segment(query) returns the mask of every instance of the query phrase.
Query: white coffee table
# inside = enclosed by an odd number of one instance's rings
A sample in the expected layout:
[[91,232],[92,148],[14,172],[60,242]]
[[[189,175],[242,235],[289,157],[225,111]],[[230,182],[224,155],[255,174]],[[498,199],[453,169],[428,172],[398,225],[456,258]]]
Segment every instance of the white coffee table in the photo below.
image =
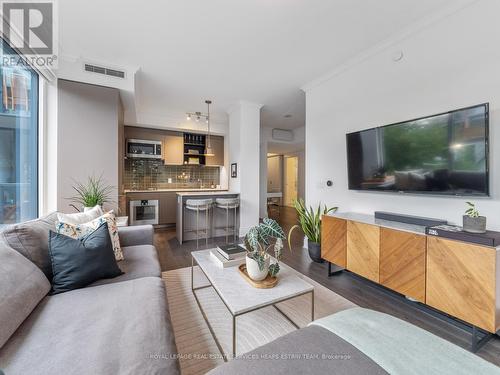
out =
[[[294,274],[290,269],[282,268],[278,275],[279,280],[277,285],[273,288],[267,289],[257,289],[248,284],[239,273],[238,267],[221,268],[211,258],[210,254],[211,250],[192,251],[191,286],[194,296],[211,333],[220,351],[224,356],[224,360],[228,361],[197,296],[196,290],[213,287],[232,316],[232,357],[236,357],[236,317],[269,306],[274,306],[292,325],[298,329],[298,325],[294,322],[281,310],[275,304],[309,293],[311,294],[311,321],[314,320],[314,287]],[[196,263],[209,281],[210,285],[195,287],[193,282],[195,265]]]

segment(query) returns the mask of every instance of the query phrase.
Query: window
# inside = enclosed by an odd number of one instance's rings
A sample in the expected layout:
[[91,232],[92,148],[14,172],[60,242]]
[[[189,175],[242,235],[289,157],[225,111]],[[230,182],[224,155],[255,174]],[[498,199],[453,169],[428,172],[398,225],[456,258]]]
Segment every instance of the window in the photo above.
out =
[[0,106],[0,225],[20,222],[37,217],[38,211],[38,74],[30,68],[22,65],[10,66],[4,65],[3,55],[11,55],[15,53],[6,42],[0,39],[0,66],[1,94],[2,102]]

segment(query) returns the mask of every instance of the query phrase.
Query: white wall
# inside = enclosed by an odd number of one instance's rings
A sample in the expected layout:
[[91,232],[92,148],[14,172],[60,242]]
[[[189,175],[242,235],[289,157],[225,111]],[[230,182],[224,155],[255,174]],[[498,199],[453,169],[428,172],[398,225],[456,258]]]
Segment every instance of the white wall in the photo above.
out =
[[260,163],[259,186],[259,217],[264,218],[268,217],[267,206],[267,194],[268,190],[267,186],[268,164],[268,160],[267,156],[268,152],[268,143],[266,139],[263,139],[263,130],[261,127],[260,154]]
[[[57,184],[58,197],[57,202],[57,210],[64,212],[74,212],[74,209],[70,207],[67,198],[75,195],[72,187],[74,183],[73,179],[84,183],[89,175],[102,176],[105,182],[115,187],[118,187],[118,130],[120,102],[118,89],[109,88],[62,80],[58,81],[58,112],[57,159],[58,163]],[[117,188],[112,193],[112,201],[118,202]],[[116,207],[115,203],[109,207]]]
[[229,114],[229,136],[230,150],[229,163],[237,163],[238,167],[238,173],[237,178],[230,178],[230,182],[229,187],[231,192],[236,192],[240,194],[240,235],[245,235],[251,227],[257,225],[259,221],[259,205],[260,189],[259,185],[260,175],[260,154],[259,150],[260,142],[260,111],[261,105],[247,102],[239,102],[230,109]]
[[[347,187],[347,169],[345,133],[428,115],[485,102],[490,102],[490,123],[491,199],[475,199],[481,212],[487,216],[492,229],[500,229],[500,132],[500,67],[499,28],[500,1],[482,0],[449,16],[344,70],[328,80],[308,88],[306,95],[306,197],[309,205],[321,201],[330,205],[338,205],[342,211],[354,211],[372,213],[376,210],[382,210],[447,219],[460,224],[465,199],[361,192],[349,191]],[[398,49],[404,52],[404,59],[396,64],[391,58]],[[333,180],[334,184],[330,189],[325,185],[328,179]]]

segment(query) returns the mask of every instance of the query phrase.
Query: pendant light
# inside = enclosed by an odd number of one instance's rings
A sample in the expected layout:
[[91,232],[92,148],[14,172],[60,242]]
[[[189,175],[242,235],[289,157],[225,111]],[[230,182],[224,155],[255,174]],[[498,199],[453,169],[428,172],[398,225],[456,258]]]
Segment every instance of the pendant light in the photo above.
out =
[[211,100],[204,100],[207,105],[207,118],[208,130],[207,134],[206,139],[205,156],[214,156],[214,154],[211,143],[210,124],[210,108]]

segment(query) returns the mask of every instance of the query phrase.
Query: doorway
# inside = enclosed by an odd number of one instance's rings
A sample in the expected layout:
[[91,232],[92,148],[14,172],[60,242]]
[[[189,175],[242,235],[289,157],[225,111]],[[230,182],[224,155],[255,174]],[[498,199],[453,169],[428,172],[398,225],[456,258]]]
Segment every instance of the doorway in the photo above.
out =
[[285,156],[284,171],[284,205],[292,208],[294,200],[296,200],[298,196],[298,156]]

